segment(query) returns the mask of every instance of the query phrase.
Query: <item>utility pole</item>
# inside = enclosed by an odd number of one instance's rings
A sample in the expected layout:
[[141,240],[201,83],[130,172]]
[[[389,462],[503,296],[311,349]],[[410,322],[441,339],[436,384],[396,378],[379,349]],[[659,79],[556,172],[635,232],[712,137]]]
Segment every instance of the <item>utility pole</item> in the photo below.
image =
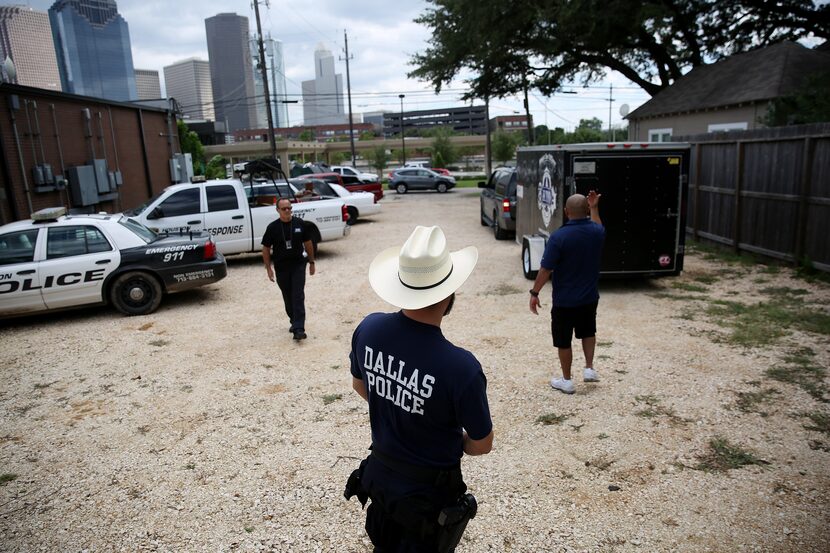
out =
[[[345,52],[345,57],[347,77],[347,93],[348,97],[349,119],[350,140],[352,164],[352,168],[356,166],[356,157],[354,141],[354,135],[353,120],[351,96],[349,62],[353,58],[349,55],[348,46],[348,40],[346,30],[344,30]],[[342,60],[345,58],[339,58]]]
[[[262,35],[258,0],[253,0],[255,11],[257,27],[257,39],[259,54],[259,61],[264,91],[268,128],[268,134],[270,145],[271,155],[273,159],[277,160],[274,129],[271,107],[270,93],[267,75],[267,69]],[[267,6],[268,0],[265,0]]]
[[613,84],[609,84],[609,134],[612,138],[612,142],[616,141],[615,140],[615,133],[612,128],[612,114],[613,92]]

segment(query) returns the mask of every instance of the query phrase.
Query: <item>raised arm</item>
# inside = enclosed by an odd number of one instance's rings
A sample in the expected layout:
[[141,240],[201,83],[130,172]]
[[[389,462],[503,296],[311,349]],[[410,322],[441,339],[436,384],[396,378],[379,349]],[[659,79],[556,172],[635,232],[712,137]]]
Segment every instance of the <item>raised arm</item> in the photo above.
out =
[[597,194],[595,190],[591,190],[587,196],[587,199],[590,212],[590,217],[592,221],[596,223],[601,225],[602,223],[600,218],[598,205],[602,194]]

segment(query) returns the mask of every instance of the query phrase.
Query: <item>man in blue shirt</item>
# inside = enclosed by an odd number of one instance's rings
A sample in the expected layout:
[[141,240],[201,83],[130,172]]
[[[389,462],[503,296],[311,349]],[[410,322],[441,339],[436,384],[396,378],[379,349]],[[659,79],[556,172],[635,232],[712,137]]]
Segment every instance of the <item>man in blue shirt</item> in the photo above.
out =
[[[373,452],[354,473],[347,486],[346,497],[357,494],[362,502],[371,497],[365,526],[376,552],[398,551],[415,552],[453,551],[468,519],[475,515],[475,501],[466,491],[460,468],[461,456],[489,454],[493,440],[493,429],[486,392],[486,377],[473,354],[449,342],[439,327],[453,307],[456,289],[464,283],[477,262],[477,250],[472,246],[450,253],[443,233],[439,227],[417,227],[403,246],[381,251],[369,268],[370,285],[381,298],[402,310],[394,313],[371,313],[358,325],[352,337],[350,359],[353,389],[368,402]],[[352,489],[353,479],[360,483]]]
[[583,373],[584,382],[599,382],[599,375],[593,367],[593,359],[596,342],[596,311],[599,298],[598,285],[601,257],[605,234],[599,214],[598,204],[601,195],[592,190],[587,197],[580,194],[571,195],[567,200],[564,211],[569,221],[549,237],[531,293],[529,306],[532,313],[538,314],[537,307],[541,307],[539,293],[547,281],[552,279],[551,329],[554,346],[558,351],[563,377],[551,379],[550,384],[553,388],[567,394],[573,394],[575,390],[571,377],[571,368],[573,357],[571,346],[572,335],[581,340],[586,363]]

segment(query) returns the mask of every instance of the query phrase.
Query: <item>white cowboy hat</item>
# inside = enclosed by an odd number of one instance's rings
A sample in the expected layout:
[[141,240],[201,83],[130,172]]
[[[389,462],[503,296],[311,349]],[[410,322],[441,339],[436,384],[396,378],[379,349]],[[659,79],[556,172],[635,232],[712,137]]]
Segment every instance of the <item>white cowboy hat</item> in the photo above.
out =
[[402,247],[394,247],[386,249],[376,256],[369,268],[369,280],[372,287],[381,298],[394,306],[406,309],[418,309],[432,305],[448,297],[464,283],[477,263],[478,253],[474,246],[470,246],[456,252],[449,252],[443,231],[437,226],[429,227],[417,226]]

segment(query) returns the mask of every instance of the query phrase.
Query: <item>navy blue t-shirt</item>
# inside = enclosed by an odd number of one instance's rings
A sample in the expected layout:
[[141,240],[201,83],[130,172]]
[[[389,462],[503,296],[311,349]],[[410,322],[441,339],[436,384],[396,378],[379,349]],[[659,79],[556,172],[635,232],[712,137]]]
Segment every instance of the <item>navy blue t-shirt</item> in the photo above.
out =
[[576,307],[597,302],[599,298],[598,284],[602,250],[605,236],[605,227],[587,218],[568,221],[549,238],[541,262],[542,267],[552,271],[553,297],[552,302],[555,307]]
[[486,393],[486,378],[479,363],[471,353],[450,343],[443,335],[439,327],[415,321],[399,313],[371,313],[357,327],[352,337],[351,374],[364,382],[367,391],[373,446],[385,454],[405,462],[422,466],[449,467],[457,464],[463,454],[463,428],[473,440],[483,439],[491,433],[492,425]]

